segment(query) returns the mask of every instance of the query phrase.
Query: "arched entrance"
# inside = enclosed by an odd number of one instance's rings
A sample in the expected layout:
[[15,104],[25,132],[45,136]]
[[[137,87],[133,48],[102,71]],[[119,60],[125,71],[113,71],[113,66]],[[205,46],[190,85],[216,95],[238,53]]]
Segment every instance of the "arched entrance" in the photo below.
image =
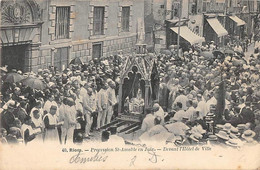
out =
[[28,51],[29,47],[28,43],[27,45],[16,45],[6,46],[2,48],[3,52],[2,53],[2,60],[1,65],[3,66],[7,65],[8,66],[8,70],[15,69],[24,71],[25,69],[25,61],[26,51]]
[[41,10],[39,5],[33,0],[26,0],[16,1],[9,0],[5,1],[1,1],[1,25],[0,29],[1,49],[1,66],[8,65],[8,70],[15,69],[26,71],[30,71],[33,64],[33,58],[38,58],[38,50],[40,43],[41,45],[40,34],[41,26],[43,22],[41,20]]

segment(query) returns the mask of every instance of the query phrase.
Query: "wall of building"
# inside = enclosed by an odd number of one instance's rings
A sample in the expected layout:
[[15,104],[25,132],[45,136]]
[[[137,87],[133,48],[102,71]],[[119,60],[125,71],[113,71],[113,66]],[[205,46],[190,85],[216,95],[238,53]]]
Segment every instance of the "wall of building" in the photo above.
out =
[[[39,49],[39,55],[32,58],[33,62],[32,70],[36,70],[39,68],[47,68],[52,65],[57,48],[68,47],[69,51],[69,61],[77,57],[81,58],[83,62],[87,62],[92,59],[92,47],[93,43],[101,42],[103,47],[102,52],[104,57],[111,55],[115,55],[122,51],[127,54],[131,53],[134,49],[136,41],[137,23],[138,18],[144,18],[144,2],[141,0],[135,1],[131,0],[123,1],[118,0],[104,1],[92,0],[88,1],[56,0],[52,0],[48,1],[45,1],[43,19],[45,21],[42,27],[42,44]],[[53,39],[53,36],[55,25],[53,21],[55,14],[55,8],[58,6],[70,6],[71,11],[70,15],[70,35],[68,39],[58,40]],[[105,34],[100,36],[93,36],[93,31],[93,8],[95,6],[102,6],[105,5]],[[121,32],[120,18],[121,14],[120,7],[130,5],[130,28],[129,32]]]

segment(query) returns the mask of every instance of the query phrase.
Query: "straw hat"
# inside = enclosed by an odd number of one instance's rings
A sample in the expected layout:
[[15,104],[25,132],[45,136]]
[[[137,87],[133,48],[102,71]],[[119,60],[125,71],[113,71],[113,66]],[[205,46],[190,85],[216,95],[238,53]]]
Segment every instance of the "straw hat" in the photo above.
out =
[[238,138],[240,135],[238,128],[232,127],[230,131],[231,133],[230,132],[230,137],[234,139],[234,138]]
[[229,139],[229,137],[227,133],[224,131],[222,130],[217,133],[219,134],[216,134],[216,136],[222,139],[227,140]]
[[239,139],[230,139],[224,143],[228,144],[227,145],[234,147],[239,147],[243,145],[242,141]]
[[252,138],[257,134],[253,131],[251,130],[247,130],[243,132],[245,133],[242,134],[242,138],[247,139],[248,138]]
[[212,141],[217,141],[217,139],[218,139],[216,135],[209,135],[207,139],[207,140]]
[[200,138],[201,140],[203,136],[199,133],[194,133],[190,135],[190,139],[192,139],[194,141],[199,142]]
[[238,130],[245,130],[246,126],[245,124],[238,124],[237,126]]
[[229,133],[232,127],[233,126],[229,123],[225,123],[227,124],[224,124],[224,126],[223,130]]

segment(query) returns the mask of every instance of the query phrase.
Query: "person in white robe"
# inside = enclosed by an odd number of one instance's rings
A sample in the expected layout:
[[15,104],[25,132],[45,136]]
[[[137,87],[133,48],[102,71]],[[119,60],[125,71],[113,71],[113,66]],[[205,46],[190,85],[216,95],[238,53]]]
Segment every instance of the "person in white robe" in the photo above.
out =
[[97,123],[97,127],[98,129],[104,125],[105,125],[106,115],[107,117],[108,101],[108,97],[107,92],[108,86],[106,82],[105,82],[102,87],[98,93],[97,103],[98,107],[98,112]]
[[182,103],[181,102],[177,102],[176,105],[176,111],[177,111],[174,115],[170,120],[171,121],[175,121],[179,122],[183,120],[182,119],[186,116],[185,112],[182,107]]
[[175,105],[177,102],[183,103],[182,104],[182,109],[185,110],[187,109],[186,103],[188,100],[188,98],[185,94],[184,96],[184,91],[185,90],[181,89],[179,90],[179,94],[176,98],[174,102]]
[[88,88],[87,90],[87,94],[85,99],[84,97],[83,103],[84,113],[86,117],[85,135],[85,137],[88,137],[90,134],[90,130],[93,122],[93,118],[92,114],[97,111],[97,107],[96,104],[97,104],[95,95],[93,95],[93,91],[92,88]]
[[154,115],[156,118],[157,116],[160,117],[161,121],[160,120],[160,124],[164,124],[164,121],[165,113],[161,106],[157,103],[156,102],[153,106],[155,110]]
[[203,117],[207,115],[208,111],[208,108],[206,103],[203,99],[202,101],[202,95],[200,94],[197,95],[198,105],[196,109],[200,111],[200,118],[203,119]]
[[185,114],[186,114],[186,116],[188,119],[188,121],[191,121],[192,119],[193,114],[194,116],[195,108],[194,109],[193,104],[192,100],[188,100],[190,101],[187,101],[187,106],[188,108]]
[[107,90],[108,100],[108,108],[106,122],[107,124],[110,123],[112,116],[114,112],[114,109],[113,109],[116,103],[117,103],[117,99],[115,93],[115,86],[116,86],[114,82],[110,79],[107,80],[109,87]]
[[139,138],[140,140],[145,142],[146,141],[164,142],[166,142],[166,141],[172,134],[169,132],[168,131],[166,127],[161,124],[161,118],[157,116],[156,118],[155,116],[154,123],[155,125],[152,127],[146,132],[142,134]]
[[65,134],[65,138],[64,140],[66,144],[69,143],[73,143],[73,134],[75,129],[77,125],[76,116],[76,112],[77,114],[75,103],[73,99],[71,98],[66,99],[68,100],[67,102],[68,106],[66,111],[65,114],[65,122],[67,122],[63,124],[67,126],[64,126]]

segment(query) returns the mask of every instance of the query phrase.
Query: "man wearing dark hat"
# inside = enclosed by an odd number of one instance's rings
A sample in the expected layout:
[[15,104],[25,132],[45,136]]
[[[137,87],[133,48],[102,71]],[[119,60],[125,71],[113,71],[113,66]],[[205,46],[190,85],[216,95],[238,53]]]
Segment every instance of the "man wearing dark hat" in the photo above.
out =
[[254,124],[255,122],[255,117],[254,113],[251,108],[250,106],[251,104],[249,100],[247,99],[246,98],[245,106],[246,107],[242,108],[240,115],[242,123],[244,123],[244,124],[249,122],[250,123]]

